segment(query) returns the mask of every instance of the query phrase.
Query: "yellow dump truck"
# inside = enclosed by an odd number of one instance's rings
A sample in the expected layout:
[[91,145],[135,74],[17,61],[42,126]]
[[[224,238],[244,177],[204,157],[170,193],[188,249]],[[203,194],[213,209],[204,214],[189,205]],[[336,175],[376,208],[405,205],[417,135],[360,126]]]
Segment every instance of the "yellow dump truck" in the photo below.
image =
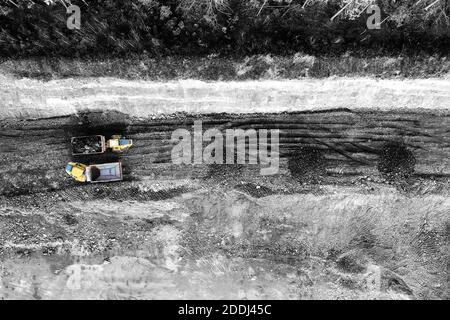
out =
[[95,135],[91,136],[86,136],[74,137],[71,139],[72,153],[74,155],[89,155],[100,154],[105,152],[108,147],[114,152],[123,152],[129,149],[133,145],[133,141],[131,139],[127,139],[119,135],[113,135],[108,141],[103,135]]
[[123,179],[122,170],[122,166],[120,162],[112,163],[89,165],[89,166],[81,163],[69,162],[66,167],[66,173],[73,177],[76,181],[81,182],[87,182],[94,183],[107,182],[120,181]]

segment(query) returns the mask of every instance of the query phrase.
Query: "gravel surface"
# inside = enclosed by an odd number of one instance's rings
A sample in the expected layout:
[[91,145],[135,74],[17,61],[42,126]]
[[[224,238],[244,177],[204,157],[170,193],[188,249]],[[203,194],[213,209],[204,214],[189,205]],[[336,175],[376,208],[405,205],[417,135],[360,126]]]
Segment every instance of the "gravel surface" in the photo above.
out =
[[[450,206],[449,197],[449,114],[443,110],[427,111],[409,108],[390,111],[358,109],[337,109],[326,111],[262,114],[173,114],[141,116],[114,111],[78,111],[72,114],[58,114],[42,118],[5,117],[0,122],[0,296],[6,299],[95,298],[197,298],[300,299],[319,298],[342,299],[358,298],[389,299],[449,299]],[[193,120],[202,118],[205,128],[280,128],[281,165],[279,175],[260,176],[259,166],[249,165],[236,166],[174,165],[170,160],[172,130],[179,128],[192,129]],[[128,153],[73,157],[70,149],[70,137],[91,134],[111,135],[122,134],[134,140],[135,145]],[[124,182],[109,184],[79,184],[66,175],[64,167],[71,159],[88,164],[122,161],[124,168]],[[396,180],[387,178],[378,169],[394,164],[384,143],[392,139],[402,141],[409,164],[415,163],[415,171]],[[295,156],[300,146],[304,156]],[[380,158],[390,160],[380,166]],[[301,167],[294,176],[290,170]]]

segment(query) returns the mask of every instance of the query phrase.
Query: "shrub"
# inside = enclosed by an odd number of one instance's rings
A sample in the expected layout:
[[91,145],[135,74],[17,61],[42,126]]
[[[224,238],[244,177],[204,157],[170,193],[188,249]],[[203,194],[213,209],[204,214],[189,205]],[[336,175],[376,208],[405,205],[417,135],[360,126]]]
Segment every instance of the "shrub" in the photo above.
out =
[[[348,0],[256,0],[245,1],[237,0],[133,0],[125,1],[103,0],[90,0],[88,7],[85,0],[70,0],[81,8],[81,30],[69,30],[66,26],[66,7],[70,4],[68,0],[13,0],[0,3],[0,55],[7,56],[53,55],[78,56],[106,54],[123,55],[133,52],[147,52],[153,55],[180,54],[204,54],[216,52],[247,55],[258,54],[291,54],[301,51],[312,54],[323,53],[341,53],[351,50],[397,51],[401,50],[439,52],[448,53],[450,30],[446,17],[450,15],[450,2],[441,0],[425,10],[426,2],[417,4],[417,0],[397,1],[377,0],[386,19],[381,30],[366,30],[367,14],[363,11],[372,0],[355,0],[347,7]],[[346,8],[333,20],[329,19],[344,7]]]

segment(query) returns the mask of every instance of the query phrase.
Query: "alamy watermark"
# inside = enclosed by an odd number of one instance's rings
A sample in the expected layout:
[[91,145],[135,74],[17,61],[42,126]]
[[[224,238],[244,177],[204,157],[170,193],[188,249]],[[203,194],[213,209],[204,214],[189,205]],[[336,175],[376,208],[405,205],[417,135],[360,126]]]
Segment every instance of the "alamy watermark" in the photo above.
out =
[[81,11],[79,6],[75,5],[71,5],[67,7],[66,12],[69,16],[66,23],[68,29],[72,30],[81,28]]
[[372,30],[375,29],[381,29],[381,10],[379,6],[377,5],[372,5],[367,8],[367,14],[371,14],[370,15],[367,20],[366,24],[368,29]]
[[257,131],[254,129],[227,129],[223,132],[216,128],[211,128],[203,132],[202,120],[194,121],[193,130],[192,132],[186,129],[178,129],[173,132],[171,137],[172,141],[176,143],[171,152],[171,159],[174,164],[257,164],[261,165],[260,174],[267,175],[277,174],[279,170],[279,129],[260,129]]
[[[380,7],[376,4],[371,4],[366,7],[366,13],[369,15],[367,19],[366,25],[368,29],[372,30],[377,29],[381,29],[381,25],[387,18],[381,22],[381,11]],[[77,30],[81,28],[81,10],[79,6],[75,5],[71,5],[66,7],[66,12],[68,16],[66,23],[68,29],[72,30],[77,29]],[[350,1],[330,19],[332,21],[342,13],[347,7],[349,5],[353,3],[353,1]],[[359,13],[361,14],[365,11],[363,10]]]

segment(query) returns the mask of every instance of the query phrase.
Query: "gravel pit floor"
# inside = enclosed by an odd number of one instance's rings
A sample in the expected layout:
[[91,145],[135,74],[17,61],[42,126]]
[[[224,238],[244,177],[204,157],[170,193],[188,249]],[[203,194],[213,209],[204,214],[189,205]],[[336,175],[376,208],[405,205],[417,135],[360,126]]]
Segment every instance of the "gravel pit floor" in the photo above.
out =
[[[150,298],[347,299],[450,299],[450,209],[449,196],[450,152],[449,81],[444,79],[390,80],[362,79],[329,79],[230,83],[191,81],[156,83],[110,79],[69,79],[44,82],[0,76],[0,219],[0,297],[4,299]],[[261,176],[257,165],[175,165],[171,163],[171,133],[177,128],[192,130],[193,120],[202,120],[205,128],[280,129],[280,172],[275,176]],[[128,153],[73,157],[70,151],[70,137],[97,134],[109,136],[120,134],[133,139],[136,145]],[[124,182],[92,185],[78,184],[65,174],[64,167],[71,160],[89,164],[123,161]],[[395,163],[386,152],[386,143],[401,143],[392,153],[412,155],[415,171],[396,179],[387,179],[378,169],[387,169]],[[299,147],[305,156],[296,156]]]
[[[38,119],[7,119],[0,121],[0,264],[0,296],[5,299],[112,298],[157,298],[340,299],[344,298],[445,299],[449,297],[449,247],[450,231],[447,165],[445,160],[440,161],[439,173],[431,164],[447,152],[447,135],[441,135],[448,120],[447,115],[406,111],[393,113],[335,110],[310,113],[234,115],[226,114],[201,116],[205,127],[256,129],[263,127],[280,128],[281,167],[278,175],[260,176],[258,166],[246,165],[236,166],[175,165],[170,162],[171,132],[178,127],[190,129],[197,116],[175,114],[157,118],[136,118],[114,111],[81,112],[73,115]],[[416,158],[416,172],[405,181],[388,181],[377,171],[378,151],[387,140],[382,131],[390,130],[389,137],[400,136]],[[121,134],[135,140],[135,147],[125,154],[106,153],[99,156],[73,157],[70,152],[70,137],[87,134]],[[92,185],[78,184],[65,174],[64,167],[70,159],[86,163],[123,161],[126,179],[119,183]],[[320,175],[319,179],[309,179],[310,175],[292,177],[288,163],[294,146],[322,144],[326,170],[312,173]]]

